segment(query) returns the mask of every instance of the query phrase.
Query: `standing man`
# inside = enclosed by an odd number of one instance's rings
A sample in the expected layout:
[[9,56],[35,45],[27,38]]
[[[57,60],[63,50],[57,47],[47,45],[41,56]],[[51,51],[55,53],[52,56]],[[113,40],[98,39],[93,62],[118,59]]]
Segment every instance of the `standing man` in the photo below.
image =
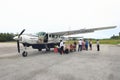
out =
[[78,51],[82,51],[82,40],[80,39],[78,43]]
[[64,44],[62,40],[60,40],[60,54],[62,55],[64,52]]
[[97,51],[100,51],[100,44],[98,39],[96,43],[97,45]]
[[91,51],[92,49],[92,40],[90,38],[89,45]]
[[85,41],[85,47],[87,51],[88,49],[88,43],[89,45],[87,38]]

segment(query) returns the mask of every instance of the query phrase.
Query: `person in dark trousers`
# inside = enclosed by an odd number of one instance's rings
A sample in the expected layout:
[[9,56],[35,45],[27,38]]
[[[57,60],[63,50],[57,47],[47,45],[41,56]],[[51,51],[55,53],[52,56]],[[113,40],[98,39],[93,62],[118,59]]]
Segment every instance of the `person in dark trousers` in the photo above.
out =
[[78,43],[78,51],[82,51],[82,40],[80,39]]
[[97,51],[100,51],[100,44],[98,39],[96,43],[97,45]]
[[76,51],[76,47],[77,43],[75,41],[74,43],[74,51]]
[[60,40],[60,54],[62,55],[64,52],[64,44],[62,40]]
[[89,43],[90,50],[92,50],[92,40],[90,40]]
[[88,49],[88,44],[89,44],[87,39],[86,41],[85,39],[85,47],[87,51]]

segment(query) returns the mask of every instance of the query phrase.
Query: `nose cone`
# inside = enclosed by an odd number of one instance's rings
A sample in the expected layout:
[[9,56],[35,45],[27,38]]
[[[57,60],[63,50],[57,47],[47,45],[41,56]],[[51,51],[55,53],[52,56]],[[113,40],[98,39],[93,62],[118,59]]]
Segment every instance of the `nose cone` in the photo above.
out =
[[16,36],[12,39],[17,40],[18,40],[18,36]]

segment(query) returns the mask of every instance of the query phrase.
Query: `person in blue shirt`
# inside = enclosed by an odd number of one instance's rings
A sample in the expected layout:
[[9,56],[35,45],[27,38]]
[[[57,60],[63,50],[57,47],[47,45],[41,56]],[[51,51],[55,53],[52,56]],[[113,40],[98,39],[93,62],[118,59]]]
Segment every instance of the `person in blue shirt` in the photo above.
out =
[[85,40],[85,47],[87,51],[88,49],[88,44],[89,44],[88,40]]

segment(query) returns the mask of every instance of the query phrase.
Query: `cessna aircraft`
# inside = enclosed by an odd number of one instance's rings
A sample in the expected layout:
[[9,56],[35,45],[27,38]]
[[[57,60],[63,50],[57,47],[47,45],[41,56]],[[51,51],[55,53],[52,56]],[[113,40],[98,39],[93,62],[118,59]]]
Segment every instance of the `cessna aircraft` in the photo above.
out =
[[20,53],[20,44],[18,43],[22,43],[25,49],[24,50],[22,53],[22,56],[25,57],[26,57],[28,53],[27,51],[27,47],[32,46],[33,49],[38,49],[40,52],[42,49],[46,49],[48,51],[51,49],[49,48],[54,48],[57,44],[59,47],[60,40],[64,39],[63,38],[63,36],[76,34],[87,33],[93,32],[99,30],[109,29],[116,28],[116,26],[110,26],[106,27],[101,27],[97,28],[85,29],[76,30],[68,31],[56,32],[52,33],[40,32],[36,35],[22,35],[25,30],[24,28],[21,33],[17,36],[16,36],[12,39],[15,39],[17,42],[18,53]]

